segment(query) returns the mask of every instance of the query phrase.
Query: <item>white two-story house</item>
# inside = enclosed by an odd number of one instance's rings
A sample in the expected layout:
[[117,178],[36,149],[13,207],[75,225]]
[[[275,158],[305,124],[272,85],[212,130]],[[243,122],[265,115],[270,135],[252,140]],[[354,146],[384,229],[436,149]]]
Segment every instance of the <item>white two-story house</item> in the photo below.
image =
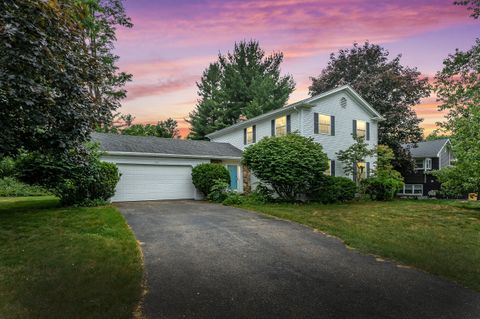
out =
[[[98,133],[92,134],[92,139],[97,142],[103,152],[102,159],[116,164],[122,174],[112,201],[164,200],[169,199],[199,199],[203,197],[194,186],[191,179],[192,168],[202,163],[220,163],[228,169],[231,179],[230,188],[242,192],[250,190],[259,182],[241,164],[242,150],[267,136],[279,136],[295,132],[304,136],[311,137],[322,146],[330,160],[330,169],[325,173],[337,176],[345,176],[340,162],[336,159],[336,153],[347,148],[355,142],[352,135],[361,136],[373,147],[378,143],[377,124],[383,118],[361,97],[350,86],[343,86],[223,129],[208,135],[209,141],[200,141]],[[357,173],[366,176],[375,164],[375,158],[367,158],[364,163],[358,163]]]
[[[336,153],[341,150],[345,150],[355,142],[353,136],[364,137],[366,142],[373,148],[378,142],[378,122],[383,120],[382,116],[354,90],[349,85],[340,87],[300,101],[287,106],[241,122],[234,125],[212,133],[206,136],[213,142],[228,143],[243,151],[247,147],[268,136],[279,136],[295,132],[303,136],[311,137],[317,142],[321,144],[330,161],[330,168],[327,174],[338,176],[345,176],[342,163],[337,160]],[[252,176],[241,166],[236,167],[230,166],[229,169],[232,180],[236,180],[238,190],[242,191],[254,188],[257,182],[256,178]],[[367,176],[375,164],[375,158],[367,158],[364,163],[358,163],[357,173]]]

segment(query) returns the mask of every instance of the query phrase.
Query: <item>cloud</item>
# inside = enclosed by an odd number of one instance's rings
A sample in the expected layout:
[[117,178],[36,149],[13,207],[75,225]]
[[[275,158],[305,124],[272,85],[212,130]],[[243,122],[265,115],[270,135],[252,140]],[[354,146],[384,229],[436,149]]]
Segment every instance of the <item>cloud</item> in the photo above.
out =
[[157,81],[157,83],[149,84],[136,84],[135,82],[127,86],[127,97],[126,101],[134,99],[141,97],[161,94],[165,94],[173,92],[187,88],[195,85],[196,76],[185,76],[187,77],[175,78],[170,78],[162,80]]

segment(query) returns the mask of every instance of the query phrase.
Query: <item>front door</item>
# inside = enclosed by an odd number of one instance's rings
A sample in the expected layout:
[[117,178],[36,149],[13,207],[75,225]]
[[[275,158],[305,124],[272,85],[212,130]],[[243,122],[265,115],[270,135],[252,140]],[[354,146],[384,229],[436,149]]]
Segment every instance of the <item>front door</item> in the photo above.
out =
[[237,165],[227,165],[230,176],[230,189],[235,190],[237,189]]

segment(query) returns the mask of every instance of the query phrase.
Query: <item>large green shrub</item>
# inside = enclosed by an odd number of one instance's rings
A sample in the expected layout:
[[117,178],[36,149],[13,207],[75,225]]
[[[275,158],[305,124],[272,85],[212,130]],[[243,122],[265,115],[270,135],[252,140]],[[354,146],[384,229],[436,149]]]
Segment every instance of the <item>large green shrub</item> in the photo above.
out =
[[15,161],[10,157],[4,157],[0,158],[0,178],[9,177],[13,176],[15,172]]
[[324,176],[324,172],[328,167],[328,159],[321,145],[313,141],[313,139],[304,137],[297,134],[290,134],[280,137],[267,137],[245,149],[242,161],[256,177],[273,188],[281,200],[294,201],[303,195],[309,193],[319,180]]
[[95,148],[88,148],[80,152],[73,152],[65,154],[60,154],[56,156],[36,153],[32,153],[24,154],[19,158],[17,167],[19,179],[30,184],[39,184],[47,188],[54,194],[59,197],[63,205],[87,205],[89,206],[105,202],[114,195],[115,187],[119,180],[120,176],[118,169],[115,164],[103,162],[99,159],[100,155]]
[[372,200],[384,201],[387,200],[392,200],[396,195],[403,187],[403,182],[397,178],[392,177],[378,176],[374,176],[362,181],[362,186],[365,194],[369,195]]
[[317,201],[325,204],[350,201],[354,199],[357,191],[357,187],[355,183],[348,178],[344,177],[324,176],[319,184],[309,196],[312,201]]
[[12,177],[5,177],[0,179],[0,197],[7,197],[30,196],[42,196],[51,194],[47,190],[37,185],[30,185],[23,183]]
[[195,166],[192,170],[192,181],[196,188],[200,190],[205,196],[208,196],[212,188],[218,180],[228,184],[230,183],[230,176],[228,171],[223,165],[214,163],[205,163]]

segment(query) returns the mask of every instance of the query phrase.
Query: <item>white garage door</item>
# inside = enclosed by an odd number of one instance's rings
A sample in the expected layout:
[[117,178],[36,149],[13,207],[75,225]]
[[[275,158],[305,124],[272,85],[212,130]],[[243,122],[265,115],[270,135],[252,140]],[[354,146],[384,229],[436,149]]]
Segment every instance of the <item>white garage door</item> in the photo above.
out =
[[179,199],[193,199],[195,189],[192,183],[191,176],[191,166],[185,166],[149,165],[127,164],[117,164],[122,175],[116,189],[116,193],[111,201],[129,201],[152,200]]

